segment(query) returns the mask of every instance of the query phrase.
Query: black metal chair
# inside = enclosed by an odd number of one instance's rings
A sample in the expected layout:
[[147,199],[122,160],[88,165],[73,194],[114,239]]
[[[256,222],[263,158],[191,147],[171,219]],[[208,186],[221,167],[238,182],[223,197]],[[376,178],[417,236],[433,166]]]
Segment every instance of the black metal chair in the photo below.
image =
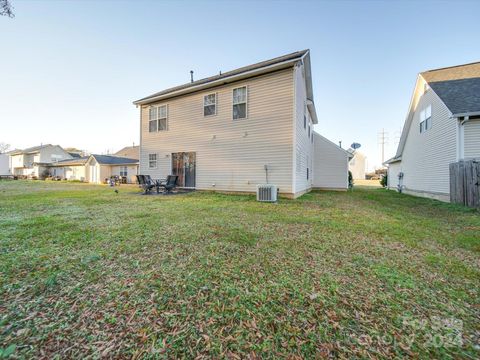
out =
[[164,188],[164,192],[162,193],[166,194],[171,193],[174,188],[176,188],[178,180],[178,176],[176,175],[168,175],[166,180],[164,181],[166,182],[161,182],[160,181],[159,186]]
[[152,179],[150,175],[136,175],[137,181],[140,187],[144,190],[144,194],[148,194],[154,188],[156,188],[158,194],[159,192],[159,183],[156,181]]

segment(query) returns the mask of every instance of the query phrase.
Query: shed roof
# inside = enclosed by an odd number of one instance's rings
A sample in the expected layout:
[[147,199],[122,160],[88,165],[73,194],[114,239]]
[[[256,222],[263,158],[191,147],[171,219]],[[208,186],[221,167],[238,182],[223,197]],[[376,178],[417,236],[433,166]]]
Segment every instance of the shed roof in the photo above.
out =
[[115,165],[134,164],[138,164],[139,160],[130,158],[121,157],[110,155],[105,155],[93,154],[90,156],[94,157],[97,162],[104,165]]

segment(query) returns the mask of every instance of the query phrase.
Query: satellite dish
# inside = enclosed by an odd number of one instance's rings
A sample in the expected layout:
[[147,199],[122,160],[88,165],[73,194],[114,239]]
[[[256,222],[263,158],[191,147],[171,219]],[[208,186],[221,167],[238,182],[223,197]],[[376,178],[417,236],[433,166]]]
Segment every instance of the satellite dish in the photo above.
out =
[[361,147],[361,144],[357,143],[356,144],[355,142],[351,144],[351,148],[355,150]]

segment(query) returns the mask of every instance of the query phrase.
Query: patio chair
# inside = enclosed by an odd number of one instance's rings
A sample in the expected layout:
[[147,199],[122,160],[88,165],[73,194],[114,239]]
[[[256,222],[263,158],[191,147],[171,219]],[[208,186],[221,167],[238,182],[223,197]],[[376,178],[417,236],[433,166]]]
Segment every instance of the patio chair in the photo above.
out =
[[148,194],[154,188],[156,188],[158,194],[159,190],[159,183],[156,181],[152,179],[150,175],[136,175],[137,181],[140,187],[144,190],[144,194]]
[[159,186],[164,188],[164,192],[162,193],[166,194],[171,193],[173,189],[177,186],[178,176],[176,175],[168,175],[166,180],[164,181],[166,182],[161,182],[160,181]]

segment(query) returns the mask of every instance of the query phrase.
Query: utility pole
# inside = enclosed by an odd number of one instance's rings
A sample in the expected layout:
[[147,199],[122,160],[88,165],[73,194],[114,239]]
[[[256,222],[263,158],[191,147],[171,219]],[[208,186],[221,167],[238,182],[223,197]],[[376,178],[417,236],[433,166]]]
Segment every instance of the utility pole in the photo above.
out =
[[381,153],[382,165],[383,167],[383,163],[385,160],[384,155],[385,157],[385,145],[388,144],[388,134],[383,128],[382,131],[378,133],[378,143],[381,147]]

